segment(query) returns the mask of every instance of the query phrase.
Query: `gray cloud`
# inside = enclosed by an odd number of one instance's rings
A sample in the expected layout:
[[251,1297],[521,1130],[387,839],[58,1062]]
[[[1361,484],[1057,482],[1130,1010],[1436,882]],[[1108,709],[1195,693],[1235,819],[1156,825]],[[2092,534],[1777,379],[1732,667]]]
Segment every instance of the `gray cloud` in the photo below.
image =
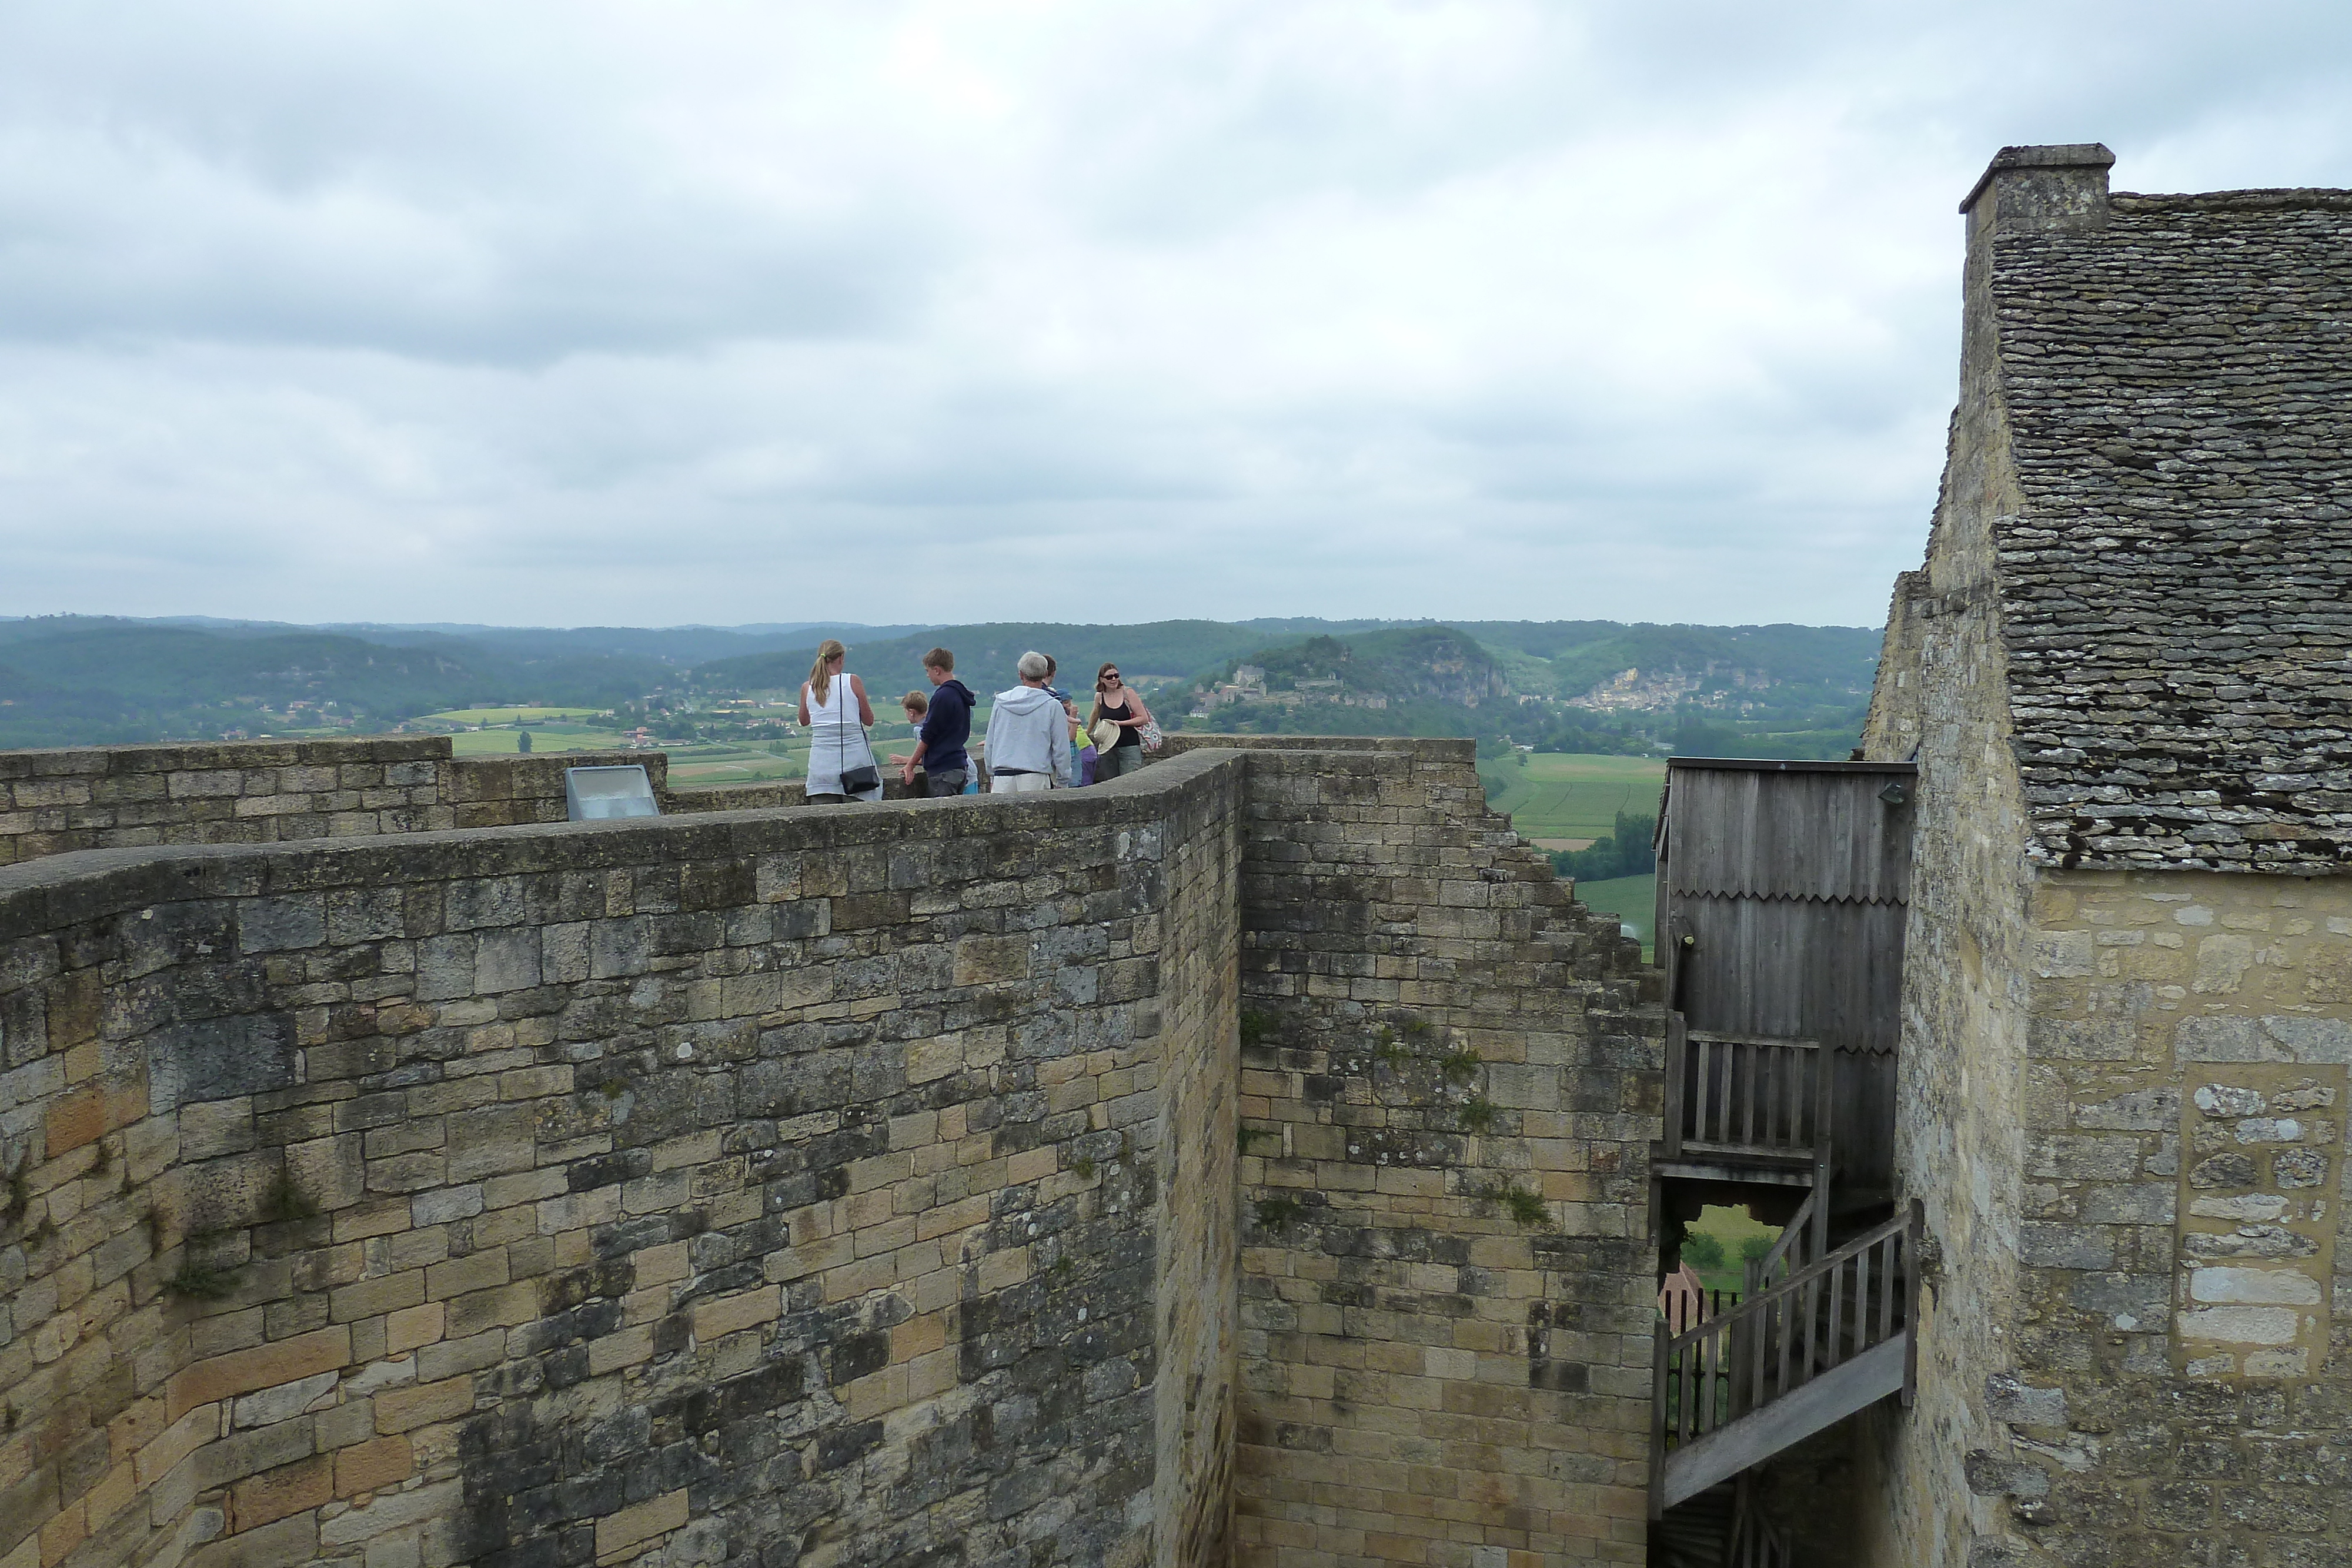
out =
[[2002,142],[2105,138],[2127,189],[2352,183],[2341,8],[1752,6],[1568,7],[1529,0],[1049,5],[317,6],[233,3],[116,18],[57,7],[0,11],[0,608],[333,618],[614,622],[1297,613],[1872,621],[1923,540],[1956,374],[1958,196]]

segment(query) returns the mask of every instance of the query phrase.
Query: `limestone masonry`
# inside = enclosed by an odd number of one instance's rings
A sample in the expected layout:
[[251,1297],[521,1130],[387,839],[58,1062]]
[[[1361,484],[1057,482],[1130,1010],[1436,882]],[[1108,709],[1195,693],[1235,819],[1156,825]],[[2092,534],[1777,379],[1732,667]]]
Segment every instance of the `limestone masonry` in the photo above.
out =
[[1614,921],[1587,916],[1484,804],[1466,742],[1338,743],[1329,751],[1194,750],[1111,786],[1040,798],[708,812],[606,825],[558,823],[562,759],[469,766],[408,741],[8,755],[21,827],[0,887],[0,1163],[5,1163],[0,1548],[9,1565],[684,1564],[1639,1562],[1651,1262],[1637,1200],[1654,1119],[1656,1009]]
[[1960,404],[1926,565],[1897,582],[1867,740],[1872,757],[1916,758],[1920,780],[1899,1089],[1897,1168],[1940,1245],[1924,1297],[1917,1408],[1874,1417],[1849,1446],[1853,1562],[1988,1568],[2053,1563],[2323,1564],[2352,1552],[2352,1321],[2334,1313],[2352,1281],[2342,1237],[2347,1063],[2352,1063],[2352,893],[2339,874],[2347,841],[2347,587],[2352,585],[2352,193],[2300,191],[2110,197],[2104,147],[2007,149],[1970,199]]

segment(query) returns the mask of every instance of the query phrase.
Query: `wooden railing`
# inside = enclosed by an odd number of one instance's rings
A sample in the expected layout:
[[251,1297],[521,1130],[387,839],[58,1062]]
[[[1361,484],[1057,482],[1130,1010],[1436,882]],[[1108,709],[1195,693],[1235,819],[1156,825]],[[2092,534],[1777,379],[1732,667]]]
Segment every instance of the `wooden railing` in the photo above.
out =
[[1815,1156],[1829,1125],[1829,1068],[1827,1056],[1814,1040],[1748,1037],[1681,1030],[1679,1137],[1672,1153],[1720,1153],[1776,1155],[1808,1161]]
[[1752,1296],[1759,1291],[1782,1281],[1802,1268],[1818,1249],[1812,1237],[1816,1218],[1822,1207],[1823,1195],[1818,1190],[1811,1191],[1783,1228],[1771,1249],[1760,1258],[1745,1260],[1743,1296]]
[[1720,1314],[1671,1337],[1662,1321],[1654,1372],[1654,1457],[1662,1463],[1664,1456],[1794,1392],[1814,1379],[1903,1334],[1912,1319],[1921,1211],[1916,1201],[1908,1210]]
[[1656,1301],[1660,1314],[1675,1334],[1737,1306],[1742,1297],[1741,1292],[1705,1287],[1696,1281],[1696,1271],[1685,1270],[1666,1276]]

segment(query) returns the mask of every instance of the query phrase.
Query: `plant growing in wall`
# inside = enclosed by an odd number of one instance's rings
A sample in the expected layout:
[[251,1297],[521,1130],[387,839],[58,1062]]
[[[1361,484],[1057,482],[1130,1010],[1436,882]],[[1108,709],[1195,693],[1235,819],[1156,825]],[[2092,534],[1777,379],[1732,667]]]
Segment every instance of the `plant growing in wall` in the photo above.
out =
[[1239,1014],[1239,1043],[1245,1048],[1253,1047],[1269,1040],[1275,1033],[1278,1021],[1274,1014],[1258,1009],[1244,1008]]
[[28,1147],[8,1167],[5,1200],[0,1200],[0,1224],[20,1225],[30,1207],[32,1196],[27,1168],[30,1162],[30,1152]]
[[1475,1195],[1497,1203],[1514,1222],[1525,1228],[1549,1228],[1551,1216],[1541,1197],[1514,1183],[1491,1185]]
[[1465,1132],[1482,1135],[1492,1131],[1496,1122],[1497,1109],[1492,1102],[1480,1095],[1474,1095],[1456,1108],[1457,1120]]

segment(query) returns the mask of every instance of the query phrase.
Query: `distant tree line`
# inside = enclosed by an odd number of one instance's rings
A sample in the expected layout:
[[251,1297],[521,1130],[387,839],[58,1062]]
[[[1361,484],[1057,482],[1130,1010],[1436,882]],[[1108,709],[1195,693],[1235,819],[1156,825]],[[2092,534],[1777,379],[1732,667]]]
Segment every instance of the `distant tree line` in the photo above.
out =
[[[1685,1232],[1679,1249],[1680,1260],[1703,1273],[1717,1273],[1725,1270],[1729,1261],[1723,1241],[1713,1234],[1694,1229]],[[1743,1238],[1738,1248],[1743,1262],[1763,1259],[1777,1243],[1776,1236],[1759,1234]]]
[[1656,822],[1654,815],[1637,815],[1621,811],[1615,813],[1612,832],[1581,850],[1557,852],[1550,856],[1557,874],[1580,881],[1599,882],[1654,873],[1656,866],[1654,838]]

